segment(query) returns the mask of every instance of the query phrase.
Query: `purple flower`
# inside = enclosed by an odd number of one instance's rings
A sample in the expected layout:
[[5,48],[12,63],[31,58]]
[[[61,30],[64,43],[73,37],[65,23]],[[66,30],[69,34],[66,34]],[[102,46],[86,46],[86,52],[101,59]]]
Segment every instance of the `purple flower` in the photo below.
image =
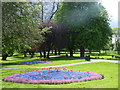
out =
[[[34,84],[42,83],[46,84],[44,83],[60,84],[67,83],[76,82],[80,81],[79,82],[83,81],[94,80],[102,79],[104,77],[100,74],[96,73],[87,71],[85,72],[81,71],[77,71],[71,72],[72,71],[73,71],[72,69],[68,71],[71,71],[70,72],[66,71],[65,70],[67,69],[61,70],[58,68],[54,69],[56,70],[41,70],[40,72],[40,70],[29,72],[17,74],[15,74],[11,76],[6,77],[2,80],[4,81],[15,82],[25,83]],[[59,73],[55,71],[58,70],[59,70]],[[44,67],[43,69],[45,69]]]

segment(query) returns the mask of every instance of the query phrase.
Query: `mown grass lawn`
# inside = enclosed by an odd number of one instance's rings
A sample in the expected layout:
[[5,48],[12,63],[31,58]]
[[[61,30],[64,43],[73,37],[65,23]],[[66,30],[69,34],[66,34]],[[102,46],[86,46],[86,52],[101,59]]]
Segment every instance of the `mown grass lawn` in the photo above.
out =
[[[120,57],[120,55],[115,51],[101,51],[100,56],[99,54],[98,56],[99,52],[95,52],[89,53],[90,52],[85,52],[85,56],[88,55],[90,55],[91,58],[98,59],[111,60],[120,60],[120,58],[116,58],[115,57],[115,56],[119,56]],[[79,52],[75,52],[74,55],[74,57],[80,57],[80,53]],[[114,55],[114,56],[113,58],[112,55]],[[64,53],[63,55],[65,55]],[[68,53],[68,55],[69,55],[69,54]]]
[[[85,62],[85,60],[70,58],[69,56],[68,58],[62,57],[51,57],[50,59],[44,58],[46,59],[42,58],[38,57],[39,56],[35,56],[32,58],[29,57],[31,56],[25,57],[24,57],[21,55],[15,55],[11,57],[8,57],[6,61],[2,61],[2,68],[10,68],[15,67],[13,68],[18,67],[36,67],[51,66],[57,65],[68,64],[80,62]],[[34,60],[41,60],[45,61],[43,60],[51,61],[51,63],[38,64],[24,65],[17,65],[17,63],[19,63],[29,61],[33,61]]]
[[[26,84],[20,83],[6,82],[2,81],[2,88],[118,88],[118,64],[112,63],[102,62],[98,62],[100,63],[94,63],[84,64],[76,65],[72,66],[62,67],[60,69],[64,68],[77,70],[86,71],[90,71],[98,73],[104,75],[105,78],[101,80],[88,81],[84,82],[76,82],[68,84],[60,84],[56,85],[52,84],[53,85],[45,84]],[[45,59],[38,57],[38,55],[37,54],[34,58],[30,58],[30,56],[23,58],[23,56],[19,54],[20,55],[15,55],[11,57],[10,58],[9,56],[7,61],[2,61],[2,68],[6,68],[25,67],[37,67],[50,66],[66,64],[81,62],[85,62],[85,60],[72,58],[60,57],[53,57],[49,59]],[[17,69],[1,70],[2,72],[2,78],[4,78],[11,75],[21,73],[29,72],[37,69],[27,69],[23,68],[21,69]],[[19,65],[15,64],[18,63],[27,61],[31,61],[34,60],[45,60],[52,61],[52,63],[37,64],[29,65]],[[104,57],[107,57],[113,54],[114,53],[108,53],[110,54],[106,55],[103,54]],[[91,56],[96,57],[97,55],[97,53],[92,53]],[[76,53],[73,55],[78,57],[79,55],[79,53]],[[60,55],[63,56],[65,56],[65,54]]]
[[[118,88],[118,64],[112,63],[101,62],[97,63],[83,64],[71,66],[65,67],[63,67],[60,69],[64,68],[77,70],[86,71],[90,71],[98,73],[104,75],[105,78],[101,80],[88,81],[84,82],[76,82],[68,84],[61,84],[55,85],[51,84],[53,85],[45,84],[25,84],[21,83],[5,82],[3,80],[2,85],[2,87],[5,88]],[[11,75],[21,73],[19,72],[24,71],[26,70],[26,72],[31,70],[35,70],[37,69],[12,69],[14,70],[10,69],[12,70],[2,70],[2,78],[6,77]]]

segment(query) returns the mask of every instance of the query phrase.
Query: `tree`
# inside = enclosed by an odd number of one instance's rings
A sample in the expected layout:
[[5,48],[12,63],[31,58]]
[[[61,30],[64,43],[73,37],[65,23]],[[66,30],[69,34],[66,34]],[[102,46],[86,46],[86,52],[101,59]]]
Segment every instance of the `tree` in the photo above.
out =
[[[40,40],[39,38],[42,36],[38,35],[40,32],[39,33],[38,28],[36,28],[40,22],[41,21],[40,18],[39,9],[42,8],[35,3],[19,2],[3,2],[2,11],[3,11],[2,14],[2,60],[6,60],[7,56],[12,53],[16,50],[21,50],[22,48],[22,50],[26,49],[26,45],[27,47],[31,47],[31,43],[32,44],[37,40],[35,39],[39,39]],[[41,36],[39,37],[36,36],[36,35]],[[42,38],[41,40],[42,41]]]
[[[58,9],[59,3],[60,2],[43,2],[42,5],[43,10],[42,8],[42,14],[43,22],[47,22],[46,23],[50,22],[56,13]],[[49,8],[48,9],[48,7],[49,7]]]
[[103,6],[99,3],[95,2],[78,2],[80,3],[72,2],[64,2],[61,6],[56,15],[56,21],[65,25],[68,29],[68,38],[69,42],[68,44],[68,48],[70,52],[70,56],[73,56],[73,50],[77,48],[80,48],[80,53],[81,57],[84,57],[85,48],[89,49],[90,50],[98,49],[99,50],[103,48],[108,42],[110,39],[111,35],[112,35],[110,26],[109,25],[109,20],[107,12]]
[[[58,49],[59,50],[66,47],[67,40],[66,35],[66,30],[64,30],[65,28],[63,27],[65,26],[58,23],[53,22],[50,22],[46,23],[40,24],[42,25],[38,28],[42,30],[43,29],[47,27],[48,28],[50,29],[45,33],[42,35],[45,37],[45,41],[41,44],[39,48],[43,47],[42,48],[41,52],[42,51],[48,51],[47,58],[49,58],[49,54],[50,50],[54,49]],[[44,57],[46,57],[45,55]]]
[[[40,29],[42,30],[40,31],[45,31],[41,29],[45,29],[46,27],[50,28],[48,27],[52,27],[54,28],[55,26],[56,28],[55,23],[51,23],[51,20],[56,12],[58,8],[58,4],[60,3],[56,2],[43,2],[41,3],[42,7],[41,14],[42,23],[39,28]],[[46,57],[46,51],[48,51],[47,58],[49,58],[49,53],[50,51],[53,47],[53,39],[54,35],[53,30],[52,28],[50,30],[48,29],[47,28],[48,31],[43,33],[45,34],[42,34],[44,38],[45,36],[45,41],[40,45],[38,46],[40,50],[40,55],[42,58],[42,51],[44,53],[44,57]],[[43,49],[40,49],[41,48]]]

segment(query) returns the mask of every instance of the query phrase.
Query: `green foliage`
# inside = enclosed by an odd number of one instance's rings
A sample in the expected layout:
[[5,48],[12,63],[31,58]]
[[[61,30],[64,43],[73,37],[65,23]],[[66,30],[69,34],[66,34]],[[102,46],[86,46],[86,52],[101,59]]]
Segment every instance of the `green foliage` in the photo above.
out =
[[12,53],[16,50],[18,50],[18,51],[22,49],[23,50],[27,48],[30,48],[33,43],[37,40],[39,40],[39,42],[42,42],[43,38],[42,40],[42,35],[40,35],[40,32],[38,28],[37,30],[37,28],[41,21],[40,16],[40,11],[39,11],[41,7],[40,5],[37,5],[38,3],[19,2],[3,2],[2,5],[2,21],[3,19],[2,26],[2,51],[3,55],[5,53],[9,54],[9,52],[13,52]]
[[103,49],[106,44],[107,46],[108,41],[112,38],[110,38],[112,34],[111,29],[109,26],[109,18],[107,12],[104,7],[100,4],[96,2],[63,2],[57,13],[55,17],[55,20],[65,25],[68,29],[68,33],[69,45],[67,45],[73,49],[77,47],[83,46],[81,47],[87,48],[91,50],[94,49],[99,49],[97,50]]

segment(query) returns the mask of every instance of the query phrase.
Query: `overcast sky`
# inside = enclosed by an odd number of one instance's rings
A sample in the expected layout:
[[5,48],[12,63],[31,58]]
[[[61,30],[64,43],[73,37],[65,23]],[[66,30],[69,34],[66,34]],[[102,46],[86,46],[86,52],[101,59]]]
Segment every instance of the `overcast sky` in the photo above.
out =
[[101,1],[103,5],[106,9],[108,12],[111,19],[111,20],[110,24],[112,28],[118,27],[118,3],[120,0],[103,0]]
[[[114,28],[118,27],[118,3],[120,0],[100,0],[103,6],[105,7],[109,14],[111,20],[110,25],[113,29]],[[30,0],[33,1],[40,1],[38,0]],[[50,0],[46,0],[48,1]],[[23,0],[23,1],[24,1],[25,0]],[[56,0],[56,1],[57,1],[58,0]]]

